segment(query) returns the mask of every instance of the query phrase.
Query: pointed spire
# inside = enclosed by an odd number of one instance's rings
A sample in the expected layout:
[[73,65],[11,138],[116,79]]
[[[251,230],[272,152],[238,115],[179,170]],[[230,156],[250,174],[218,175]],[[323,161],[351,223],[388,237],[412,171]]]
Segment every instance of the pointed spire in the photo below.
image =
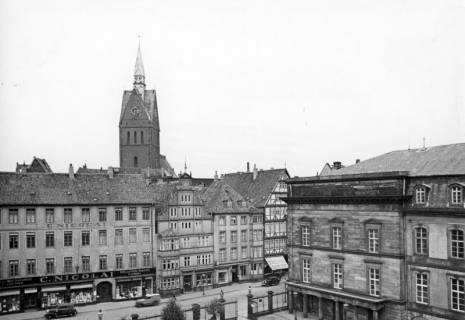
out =
[[136,61],[135,67],[135,71],[134,76],[141,76],[145,77],[145,73],[143,64],[141,52],[140,45],[140,34],[139,36],[139,40],[137,56]]

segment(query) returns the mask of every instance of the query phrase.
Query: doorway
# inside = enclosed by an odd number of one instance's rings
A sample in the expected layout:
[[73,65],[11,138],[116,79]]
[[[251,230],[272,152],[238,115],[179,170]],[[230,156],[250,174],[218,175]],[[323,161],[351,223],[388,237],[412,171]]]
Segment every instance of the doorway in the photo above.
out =
[[187,292],[192,290],[192,275],[185,275],[183,278],[184,291],[186,291]]
[[100,302],[107,302],[112,301],[112,284],[109,282],[102,282],[97,285],[97,301]]
[[239,282],[238,271],[238,266],[236,265],[237,266],[232,266],[231,270],[232,278],[232,282]]

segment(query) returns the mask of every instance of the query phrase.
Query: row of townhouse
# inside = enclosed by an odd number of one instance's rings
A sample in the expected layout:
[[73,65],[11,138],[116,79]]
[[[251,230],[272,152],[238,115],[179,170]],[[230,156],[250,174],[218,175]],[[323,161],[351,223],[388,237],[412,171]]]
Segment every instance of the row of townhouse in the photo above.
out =
[[[264,209],[255,206],[222,179],[194,179],[186,173],[177,178],[157,179],[138,174],[117,174],[112,171],[99,173],[75,174],[71,170],[67,175],[48,172],[34,173],[0,173],[0,313],[20,311],[30,308],[44,308],[64,302],[79,304],[137,298],[156,291],[167,295],[192,290],[199,290],[238,281],[254,280],[263,278],[264,261],[263,252]],[[277,175],[274,184],[279,184]]]
[[289,194],[285,200],[288,204],[289,264],[290,274],[288,283],[290,311],[300,310],[306,318],[311,315],[319,319],[373,319],[464,319],[465,315],[465,144],[455,144],[428,148],[394,151],[320,176],[289,179]]

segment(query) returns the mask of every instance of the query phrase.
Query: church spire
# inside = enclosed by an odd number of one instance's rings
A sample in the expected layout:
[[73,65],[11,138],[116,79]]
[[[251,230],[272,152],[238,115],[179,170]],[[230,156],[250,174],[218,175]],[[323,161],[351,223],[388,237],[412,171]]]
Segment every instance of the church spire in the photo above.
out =
[[135,65],[134,80],[134,89],[136,89],[139,94],[143,97],[144,96],[145,88],[145,73],[142,58],[140,46],[140,35],[139,38],[139,43],[136,61]]

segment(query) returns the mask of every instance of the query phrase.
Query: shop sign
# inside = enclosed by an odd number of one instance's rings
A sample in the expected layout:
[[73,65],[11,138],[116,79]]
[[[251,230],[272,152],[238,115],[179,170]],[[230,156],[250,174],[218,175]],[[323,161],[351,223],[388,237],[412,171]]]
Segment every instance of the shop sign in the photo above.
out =
[[116,277],[122,277],[139,276],[149,274],[155,274],[156,268],[146,268],[144,269],[125,270],[109,271],[105,272],[83,273],[69,274],[49,276],[36,277],[22,278],[16,278],[10,279],[0,280],[0,287],[3,288],[30,285],[58,283],[64,283],[90,280],[99,279],[111,278]]

